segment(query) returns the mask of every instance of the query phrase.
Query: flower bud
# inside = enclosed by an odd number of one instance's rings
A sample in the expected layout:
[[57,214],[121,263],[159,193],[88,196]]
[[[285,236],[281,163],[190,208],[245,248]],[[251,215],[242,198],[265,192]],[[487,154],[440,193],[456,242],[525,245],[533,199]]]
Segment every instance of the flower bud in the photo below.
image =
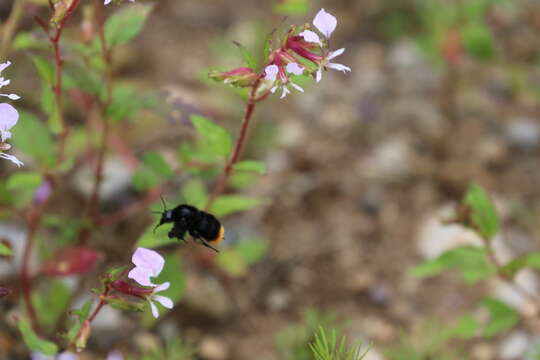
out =
[[97,251],[91,248],[83,246],[75,246],[75,247],[64,249],[57,253],[53,258],[42,265],[41,273],[48,276],[64,276],[80,274],[90,271],[95,264],[99,257]]
[[10,295],[12,291],[11,290],[11,289],[0,286],[0,298],[5,297]]
[[110,286],[115,290],[124,294],[137,297],[145,298],[153,293],[153,289],[148,289],[134,285],[122,280],[118,280],[111,282]]
[[251,68],[245,67],[241,67],[227,72],[223,72],[213,71],[208,74],[210,78],[216,81],[222,81],[226,84],[241,87],[249,87],[254,83],[258,76]]
[[105,300],[110,306],[114,308],[119,310],[123,310],[141,312],[144,310],[145,304],[144,302],[136,302],[128,300],[124,298],[112,295],[114,296],[107,296]]

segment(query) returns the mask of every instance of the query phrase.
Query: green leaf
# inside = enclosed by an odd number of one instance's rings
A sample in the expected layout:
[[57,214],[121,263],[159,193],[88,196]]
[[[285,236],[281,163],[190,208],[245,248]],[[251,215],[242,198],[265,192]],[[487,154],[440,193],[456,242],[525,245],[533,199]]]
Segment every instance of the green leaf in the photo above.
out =
[[35,172],[26,171],[24,172],[18,172],[14,174],[8,179],[7,184],[7,189],[12,191],[21,190],[28,190],[32,191],[36,189],[40,185],[42,181],[42,174]]
[[12,45],[13,50],[37,49],[46,48],[46,42],[42,42],[35,36],[31,32],[26,32],[20,31],[14,39]]
[[469,339],[474,337],[477,333],[479,326],[478,322],[476,321],[474,317],[468,314],[465,314],[460,317],[455,325],[448,330],[448,338],[454,338]]
[[309,8],[310,0],[284,0],[274,5],[274,11],[279,14],[284,15],[303,15],[308,12]]
[[211,211],[215,216],[220,217],[224,216],[238,212],[249,210],[258,206],[264,202],[261,199],[257,198],[239,195],[222,195],[216,199],[212,206]]
[[45,355],[51,356],[55,355],[58,351],[57,345],[53,343],[40,338],[37,334],[35,334],[30,324],[27,320],[20,320],[17,325],[19,330],[23,337],[24,342],[30,350],[39,352]]
[[506,264],[501,268],[501,272],[509,276],[513,276],[519,272],[522,269],[526,267],[531,267],[536,269],[540,269],[540,252],[533,252],[516,258],[512,260]]
[[154,231],[156,224],[156,223],[150,225],[140,237],[137,243],[137,247],[150,248],[154,248],[180,242],[176,239],[172,238],[172,239],[168,237],[168,233],[172,228],[173,224],[171,223],[163,225],[159,227]]
[[51,85],[45,82],[42,82],[41,93],[41,100],[40,98],[41,107],[42,111],[46,114],[50,114],[55,108],[55,97],[54,93],[51,88]]
[[208,200],[208,195],[203,183],[198,179],[191,179],[184,184],[181,189],[181,196],[185,203],[194,206],[198,208],[204,208]]
[[233,165],[233,169],[235,170],[246,171],[255,172],[260,174],[264,174],[266,171],[266,167],[264,163],[259,161],[248,160],[244,160],[237,163]]
[[132,177],[132,184],[135,190],[142,192],[150,189],[157,185],[160,181],[156,174],[152,170],[145,166],[140,166],[134,173]]
[[105,36],[107,44],[112,47],[124,44],[128,42],[139,34],[143,28],[146,20],[153,6],[145,5],[137,4],[135,5],[127,6],[118,11],[109,18],[105,24]]
[[473,56],[481,60],[489,60],[493,58],[495,54],[495,48],[493,36],[486,24],[482,23],[478,23],[471,23],[465,26],[462,31],[462,38],[465,49]]
[[502,332],[509,330],[517,324],[519,320],[519,314],[512,308],[503,302],[493,298],[487,298],[482,301],[482,305],[490,312],[490,322],[484,327],[484,336],[491,337]]
[[144,311],[145,306],[145,302],[141,302],[131,301],[126,298],[119,297],[113,296],[109,296],[107,299],[107,304],[118,310],[140,312]]
[[155,152],[148,152],[143,155],[143,163],[151,169],[157,174],[165,178],[169,178],[173,176],[173,171],[169,164],[165,160],[159,153]]
[[1,242],[0,243],[0,256],[12,256],[13,254],[13,253],[12,249],[8,247],[8,246]]
[[239,49],[243,58],[249,68],[250,67],[251,69],[255,69],[258,67],[255,58],[252,53],[248,50],[241,44],[235,41],[234,43]]
[[81,323],[87,319],[89,315],[92,308],[93,301],[91,300],[87,300],[80,309],[75,309],[71,311],[71,315],[72,314],[78,317],[79,322]]
[[218,254],[217,259],[218,265],[231,276],[237,277],[246,276],[248,269],[248,265],[236,249],[224,249]]
[[243,260],[248,264],[253,264],[258,262],[263,259],[268,247],[267,243],[259,239],[254,238],[252,239],[245,239],[240,241],[236,249]]
[[470,226],[474,229],[485,239],[491,239],[499,230],[499,219],[495,210],[495,208],[490,198],[483,188],[475,184],[471,184],[469,187],[464,199],[464,203],[470,210]]
[[19,111],[20,117],[16,127],[13,132],[12,141],[13,146],[19,151],[33,158],[44,165],[49,165],[53,163],[54,157],[54,142],[48,128],[33,115],[24,111]]
[[227,157],[230,153],[232,149],[232,140],[230,134],[225,129],[211,121],[199,115],[192,115],[191,119],[194,126],[200,139],[202,147],[212,154],[223,157]]
[[40,324],[48,328],[52,328],[55,324],[57,320],[66,309],[70,302],[70,290],[60,281],[56,280],[52,280],[48,286],[39,291],[34,291],[32,294],[32,302],[36,310]]
[[31,58],[37,70],[40,77],[44,82],[49,84],[53,84],[55,79],[55,70],[53,65],[49,62],[41,57],[36,55],[32,55]]
[[411,270],[411,275],[418,277],[430,277],[438,274],[444,271],[452,269],[456,269],[461,272],[463,280],[468,284],[472,284],[493,274],[495,270],[488,260],[484,248],[471,246],[463,246],[445,252],[438,257],[418,265]]

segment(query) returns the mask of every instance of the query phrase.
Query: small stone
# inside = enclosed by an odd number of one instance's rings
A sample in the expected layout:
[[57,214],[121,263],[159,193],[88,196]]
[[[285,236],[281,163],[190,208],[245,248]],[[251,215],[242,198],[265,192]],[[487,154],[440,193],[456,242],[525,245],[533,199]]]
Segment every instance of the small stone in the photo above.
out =
[[474,345],[471,351],[471,355],[473,360],[491,360],[495,358],[495,350],[493,345],[486,343],[481,343]]
[[223,360],[229,358],[229,351],[228,347],[225,342],[215,337],[206,337],[201,340],[199,347],[199,354],[203,359],[210,360]]
[[289,292],[285,290],[281,289],[275,289],[270,292],[266,301],[268,308],[272,311],[281,311],[286,309],[290,305],[291,301],[291,296]]
[[506,129],[506,136],[511,145],[523,150],[536,150],[540,145],[540,124],[537,120],[529,118],[518,118],[511,122]]
[[501,360],[517,360],[523,358],[528,348],[530,343],[530,339],[528,335],[523,331],[514,331],[503,340],[500,344],[497,352]]

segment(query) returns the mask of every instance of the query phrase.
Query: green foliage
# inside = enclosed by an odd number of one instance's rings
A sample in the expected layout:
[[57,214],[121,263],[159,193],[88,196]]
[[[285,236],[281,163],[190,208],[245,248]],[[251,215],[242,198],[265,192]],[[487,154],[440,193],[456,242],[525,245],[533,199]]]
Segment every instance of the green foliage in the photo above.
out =
[[342,336],[339,341],[335,329],[333,329],[329,332],[322,327],[320,327],[318,332],[315,334],[315,338],[313,342],[309,344],[309,346],[314,356],[315,360],[362,360],[370,349],[367,350],[361,355],[361,344],[356,344],[349,348],[346,344],[346,337]]
[[105,37],[108,45],[113,47],[127,43],[141,32],[144,26],[146,20],[153,6],[147,5],[136,4],[134,5],[124,7],[111,16],[105,23]]
[[445,252],[433,260],[429,260],[423,263],[418,265],[411,270],[412,275],[418,277],[430,277],[447,270],[454,269],[460,271],[463,279],[467,284],[472,284],[493,274],[495,270],[488,260],[484,248],[471,246],[463,246]]
[[492,33],[485,23],[470,23],[462,29],[462,38],[464,46],[468,53],[476,57],[481,60],[489,60],[493,58],[495,54],[495,47]]
[[41,57],[37,55],[33,55],[31,58],[37,70],[38,74],[43,81],[48,84],[54,84],[55,73],[54,66],[49,62]]
[[263,202],[261,199],[257,198],[239,195],[222,195],[216,199],[211,209],[211,213],[218,217],[222,217],[227,215],[252,209],[262,204]]
[[140,110],[156,106],[157,98],[149,94],[141,94],[140,91],[130,86],[122,85],[118,85],[114,87],[111,102],[106,111],[107,115],[111,121],[117,123],[132,117]]
[[199,152],[220,158],[226,158],[230,153],[232,149],[232,136],[223,128],[210,120],[198,115],[192,115],[191,119],[199,138]]
[[155,152],[148,152],[143,155],[142,164],[134,173],[132,179],[132,184],[137,191],[143,191],[151,189],[163,181],[172,177],[174,173],[171,167],[159,153]]
[[47,287],[37,291],[36,289],[32,294],[32,302],[36,310],[38,317],[39,323],[50,330],[55,326],[56,322],[69,305],[71,296],[70,291],[60,280],[51,280]]
[[[172,223],[162,225],[154,231],[155,226],[155,222],[147,227],[147,228],[139,238],[137,242],[137,247],[150,248],[154,248],[175,243],[179,243],[177,239],[172,239],[167,236],[173,225]],[[156,222],[160,219],[155,219]]]
[[468,189],[463,202],[465,206],[467,206],[470,211],[469,220],[470,218],[470,226],[475,230],[485,239],[491,239],[499,230],[499,219],[495,210],[495,208],[490,198],[483,188],[476,184],[471,184]]
[[266,167],[264,163],[259,161],[248,160],[244,160],[244,161],[237,162],[233,167],[234,170],[241,171],[254,172],[260,174],[264,174],[266,171]]
[[241,44],[237,42],[233,42],[239,49],[242,56],[248,67],[255,70],[258,66],[256,61],[254,55]]
[[148,152],[144,154],[142,159],[144,164],[149,168],[154,171],[155,174],[164,178],[171,178],[173,175],[173,171],[169,164],[165,160],[159,153],[155,152]]
[[31,157],[43,166],[47,166],[53,164],[55,149],[52,137],[47,127],[33,115],[27,112],[19,110],[20,118],[17,124],[17,131],[13,131],[12,141],[12,145],[19,151]]
[[207,191],[202,181],[196,178],[193,178],[186,182],[182,187],[180,193],[182,198],[184,202],[190,205],[194,206],[198,208],[204,208],[208,200],[208,196]]
[[482,301],[482,305],[490,312],[490,322],[484,327],[484,336],[491,337],[508,330],[515,326],[519,320],[519,314],[512,308],[503,302],[493,298],[486,298]]
[[42,176],[40,173],[28,171],[23,171],[12,174],[6,182],[6,189],[13,195],[13,204],[17,207],[22,207],[29,203],[32,200],[34,192],[39,185],[41,184],[42,180]]
[[253,238],[247,238],[240,241],[236,246],[222,250],[218,253],[217,264],[230,275],[239,277],[248,275],[249,266],[261,261],[266,253],[267,249],[267,243],[259,239]]
[[27,320],[19,320],[17,324],[18,328],[22,335],[25,343],[28,348],[32,351],[41,352],[42,354],[51,356],[55,355],[58,351],[57,345],[41,338],[34,332],[30,324]]
[[13,254],[13,250],[6,245],[4,243],[0,242],[0,256],[12,256]]
[[501,270],[505,275],[512,276],[516,274],[521,270],[526,267],[531,267],[536,269],[540,269],[540,252],[534,252],[521,256],[512,260],[503,266]]
[[92,308],[93,300],[87,300],[80,309],[74,309],[69,313],[77,318],[69,323],[68,329],[64,337],[70,342],[74,341],[80,329],[82,324],[89,316],[90,312]]
[[40,40],[30,32],[20,31],[15,37],[12,43],[13,50],[41,49],[47,48],[47,44]]
[[315,309],[307,309],[303,315],[303,319],[301,323],[289,326],[279,331],[276,335],[276,346],[282,360],[313,360],[313,355],[308,344],[314,340],[314,335],[321,326],[324,328],[335,328],[340,329],[333,315],[325,314],[320,312]]
[[274,5],[274,11],[279,14],[284,15],[304,15],[309,11],[310,0],[284,0],[280,1]]
[[178,337],[171,337],[166,340],[165,346],[161,348],[157,348],[146,350],[143,355],[142,360],[191,360],[195,358],[196,351],[194,347],[184,342]]

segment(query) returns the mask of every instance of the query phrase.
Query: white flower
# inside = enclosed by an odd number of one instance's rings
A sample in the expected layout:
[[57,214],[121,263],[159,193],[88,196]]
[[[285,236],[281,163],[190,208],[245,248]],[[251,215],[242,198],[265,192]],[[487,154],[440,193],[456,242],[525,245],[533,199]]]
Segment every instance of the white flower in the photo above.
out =
[[271,88],[271,93],[274,93],[277,89],[281,88],[282,92],[281,99],[290,93],[288,86],[289,84],[298,91],[304,92],[303,88],[289,80],[285,72],[295,75],[301,75],[304,69],[297,63],[293,62],[286,65],[285,70],[281,68],[274,64],[270,65],[265,68],[265,79],[274,82],[277,80],[278,74],[279,76],[278,84]]
[[166,290],[170,287],[170,282],[166,282],[159,285],[154,288],[153,292],[147,299],[151,307],[151,311],[154,318],[159,318],[159,312],[157,307],[153,301],[156,301],[166,308],[169,309],[173,308],[174,304],[170,298],[163,296],[159,295],[155,295],[155,293],[160,292]]
[[[14,94],[6,94],[0,93],[0,96],[4,96],[7,97],[12,100],[17,100],[21,98],[18,95]],[[0,77],[0,88],[4,86],[5,86],[9,85],[10,81],[10,80]],[[9,61],[4,62],[6,63],[1,63],[0,66],[0,73],[6,68],[11,65],[11,62]]]
[[316,74],[316,82],[320,82],[322,78],[322,69],[324,68],[328,68],[343,72],[343,73],[350,72],[351,68],[342,64],[335,63],[328,61],[342,54],[345,50],[345,48],[342,48],[335,51],[329,53],[323,60]]

